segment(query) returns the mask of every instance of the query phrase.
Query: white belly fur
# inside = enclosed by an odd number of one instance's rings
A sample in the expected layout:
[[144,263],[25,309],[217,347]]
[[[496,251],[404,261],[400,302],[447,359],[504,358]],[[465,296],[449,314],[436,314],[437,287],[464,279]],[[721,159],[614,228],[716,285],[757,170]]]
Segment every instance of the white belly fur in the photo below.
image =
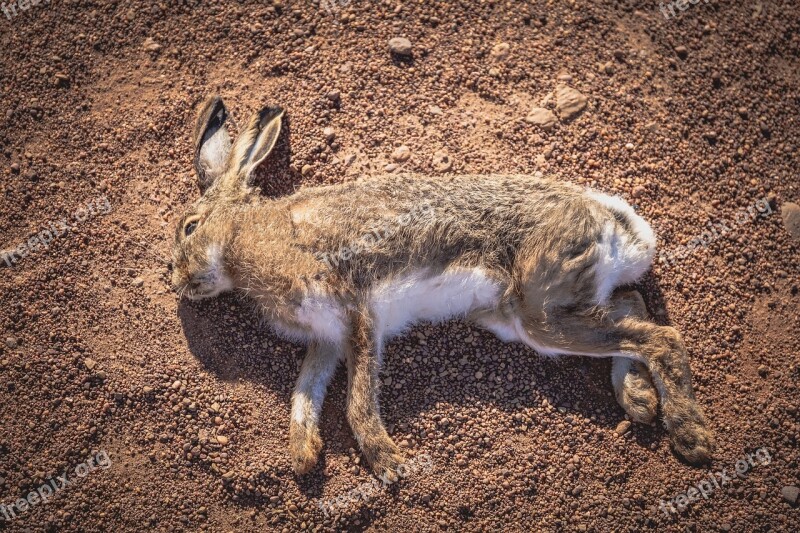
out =
[[409,326],[420,321],[437,322],[451,318],[463,318],[473,311],[480,309],[491,309],[497,306],[503,288],[501,283],[487,275],[481,268],[448,270],[447,271],[435,276],[428,276],[425,270],[420,271],[384,282],[373,291],[371,297],[371,305],[375,321],[376,335],[377,339],[384,339],[400,333]]

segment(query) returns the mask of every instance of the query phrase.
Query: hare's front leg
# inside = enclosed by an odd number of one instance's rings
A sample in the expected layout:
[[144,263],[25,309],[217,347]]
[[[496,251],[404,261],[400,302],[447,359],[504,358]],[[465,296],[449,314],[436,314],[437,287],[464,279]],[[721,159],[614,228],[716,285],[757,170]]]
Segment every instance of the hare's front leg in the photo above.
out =
[[335,346],[312,341],[309,345],[292,398],[292,408],[289,437],[290,441],[290,451],[293,463],[293,467],[297,474],[305,474],[315,466],[322,444],[319,432],[318,423],[327,387],[334,373],[340,359],[341,349]]
[[399,450],[388,434],[381,419],[378,401],[379,375],[379,347],[368,311],[353,314],[351,343],[347,347],[345,355],[348,373],[347,410],[347,418],[355,437],[374,472],[385,482],[393,482],[398,480],[397,469],[404,462]]

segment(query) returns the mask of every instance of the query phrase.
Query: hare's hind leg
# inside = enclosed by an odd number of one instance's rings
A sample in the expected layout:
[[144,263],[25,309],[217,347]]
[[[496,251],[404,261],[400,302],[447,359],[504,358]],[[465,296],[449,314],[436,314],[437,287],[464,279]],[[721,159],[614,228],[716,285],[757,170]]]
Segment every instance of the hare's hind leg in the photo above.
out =
[[[645,365],[628,357],[612,357],[611,379],[617,401],[634,422],[648,424],[655,419],[657,412],[658,397],[657,392]],[[617,321],[629,316],[641,319],[647,319],[647,310],[640,293],[633,290],[616,292],[612,299],[612,309],[609,316],[612,320]]]
[[307,354],[302,364],[300,374],[292,398],[292,410],[289,435],[291,456],[295,472],[302,475],[308,472],[315,466],[322,444],[319,432],[318,423],[326,390],[340,360],[341,348],[312,341],[309,345]]
[[673,327],[661,326],[630,316],[617,321],[612,320],[609,313],[589,310],[580,311],[573,308],[558,307],[548,310],[547,314],[533,312],[524,325],[528,336],[555,353],[597,356],[626,356],[644,363],[649,371],[660,396],[664,422],[676,452],[691,463],[700,464],[709,461],[714,447],[713,437],[703,414],[695,399],[691,383],[691,373],[685,348],[679,333]]

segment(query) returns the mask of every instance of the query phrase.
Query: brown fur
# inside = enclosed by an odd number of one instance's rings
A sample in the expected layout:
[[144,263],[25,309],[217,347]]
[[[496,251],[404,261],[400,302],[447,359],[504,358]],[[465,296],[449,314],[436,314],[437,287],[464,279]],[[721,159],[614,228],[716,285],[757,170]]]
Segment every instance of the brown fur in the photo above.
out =
[[[695,464],[709,459],[714,441],[693,395],[686,351],[677,330],[648,322],[640,297],[620,293],[601,306],[595,300],[603,228],[613,227],[636,242],[638,237],[624,216],[587,196],[584,190],[571,184],[525,176],[389,176],[300,191],[286,198],[266,199],[249,185],[249,175],[270,151],[280,130],[281,113],[273,108],[255,116],[239,139],[223,154],[208,153],[204,139],[211,136],[202,121],[216,120],[211,134],[219,129],[220,116],[227,115],[219,100],[208,101],[198,125],[196,165],[205,193],[184,216],[176,232],[173,281],[178,290],[194,297],[214,296],[221,290],[238,289],[253,299],[268,320],[281,331],[309,343],[309,353],[295,391],[289,446],[298,474],[312,469],[322,445],[316,420],[328,381],[338,360],[345,359],[348,372],[347,419],[367,459],[378,474],[392,481],[402,458],[381,422],[377,396],[381,346],[375,332],[370,296],[380,282],[419,271],[430,277],[459,268],[480,269],[503,288],[497,307],[478,310],[468,317],[478,322],[520,317],[529,337],[544,345],[584,354],[616,356],[622,376],[614,383],[618,400],[635,421],[648,422],[655,416],[655,386],[660,396],[665,423],[677,452]],[[321,339],[303,319],[310,303],[334,306],[346,333],[337,341]],[[337,252],[372,235],[372,246],[350,257],[337,258]],[[197,223],[193,234],[185,236],[187,225]],[[225,161],[224,168],[215,168],[213,161]],[[627,353],[637,362],[618,356]]]

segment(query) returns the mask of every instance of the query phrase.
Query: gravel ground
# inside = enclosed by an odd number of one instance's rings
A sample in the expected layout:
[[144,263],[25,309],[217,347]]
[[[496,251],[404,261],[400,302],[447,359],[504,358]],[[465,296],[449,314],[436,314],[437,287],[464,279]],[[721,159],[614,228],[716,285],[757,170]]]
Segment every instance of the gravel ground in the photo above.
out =
[[[796,1],[694,2],[671,9],[650,2],[350,1],[243,2],[45,1],[30,5],[0,17],[0,248],[10,251],[40,232],[53,238],[0,266],[0,504],[10,505],[39,488],[41,495],[8,521],[0,511],[0,531],[198,530],[207,531],[383,530],[420,531],[797,531],[800,421],[798,410],[800,367],[800,172],[800,10]],[[662,426],[629,425],[611,393],[608,360],[544,358],[461,323],[419,326],[388,348],[382,395],[384,419],[416,467],[397,485],[362,490],[372,480],[343,417],[345,372],[338,372],[324,409],[322,463],[305,479],[293,476],[286,447],[290,396],[303,351],[262,327],[248,304],[231,294],[208,302],[179,304],[169,287],[169,252],[175,220],[197,193],[192,165],[191,126],[198,103],[214,91],[223,95],[238,121],[268,102],[287,108],[288,131],[259,180],[266,195],[383,172],[541,172],[624,196],[656,229],[663,255],[640,287],[655,319],[680,328],[691,354],[697,396],[717,435],[718,453],[708,469],[691,468],[674,456]],[[711,476],[724,482],[680,512],[661,507]],[[741,458],[749,471],[731,482],[714,473],[731,475]]]

